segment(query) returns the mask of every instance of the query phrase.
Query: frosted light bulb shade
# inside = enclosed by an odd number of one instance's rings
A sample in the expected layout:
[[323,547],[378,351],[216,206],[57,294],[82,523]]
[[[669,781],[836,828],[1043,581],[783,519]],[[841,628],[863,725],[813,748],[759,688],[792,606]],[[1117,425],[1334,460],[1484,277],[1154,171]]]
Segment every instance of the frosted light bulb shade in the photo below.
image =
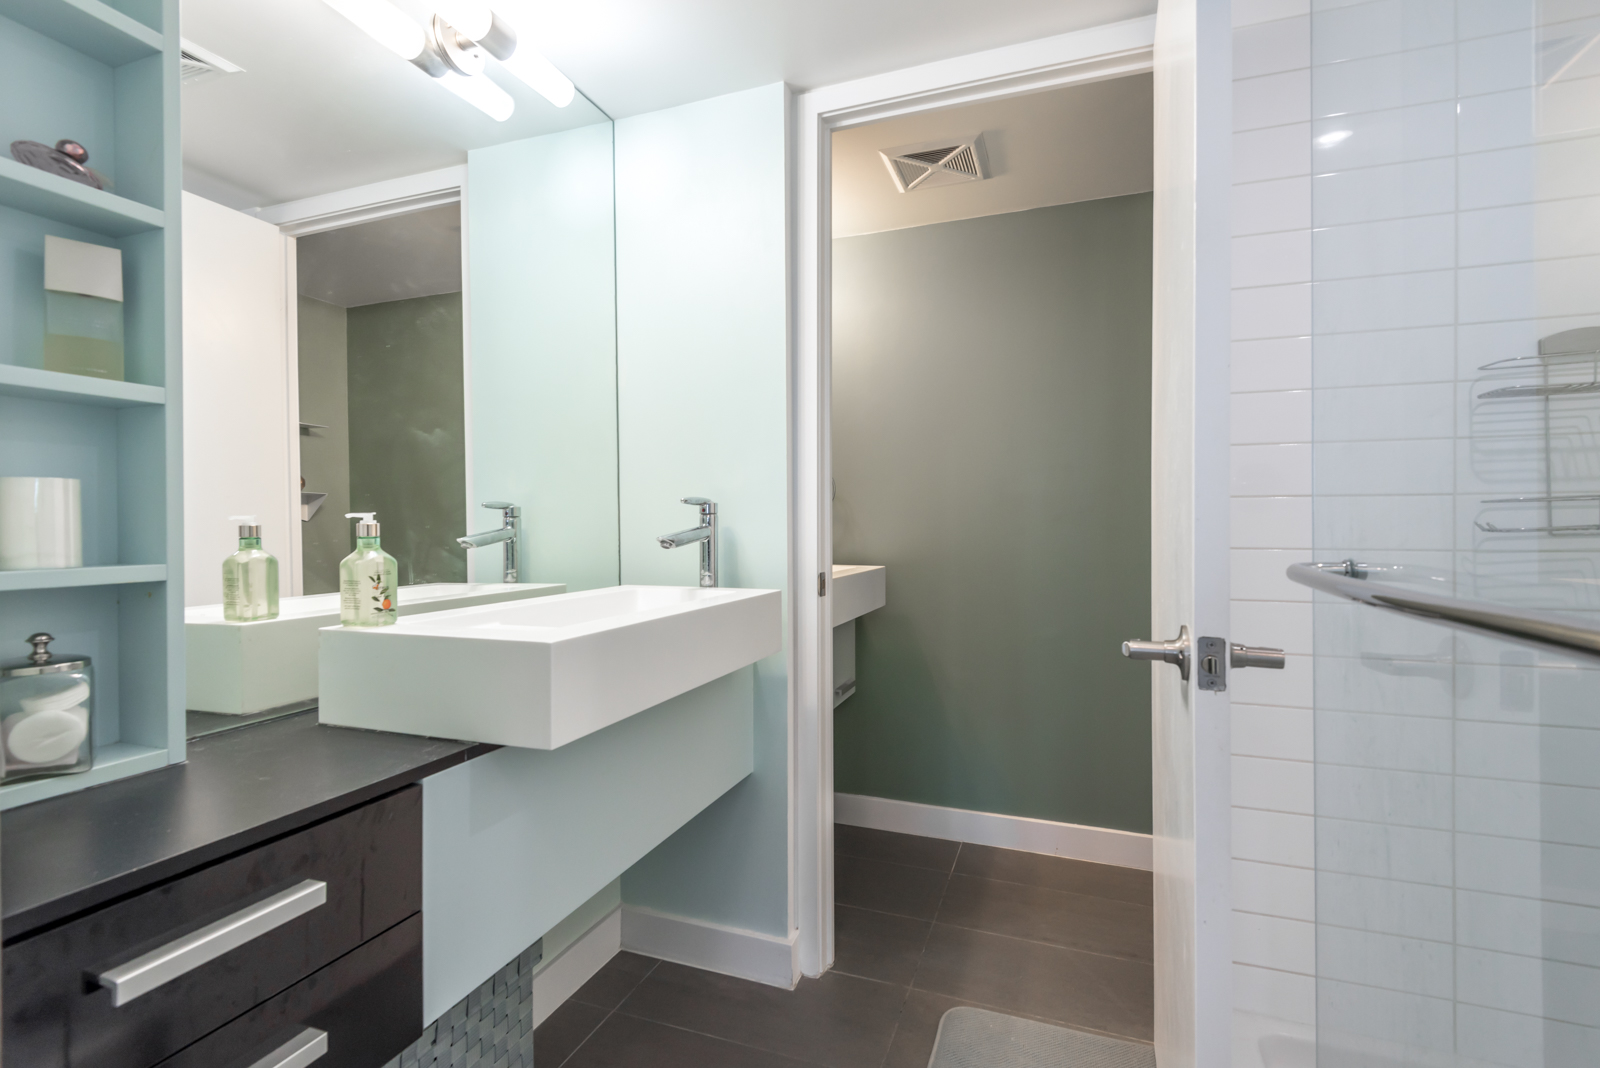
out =
[[488,35],[493,24],[494,14],[488,4],[475,0],[436,0],[435,6],[437,14],[453,28],[474,41],[479,41]]
[[425,31],[422,27],[386,0],[324,0],[327,4],[404,60],[411,61],[422,55],[427,45]]
[[454,72],[448,72],[436,80],[441,86],[479,109],[497,121],[505,121],[512,115],[515,105],[514,99],[496,84],[483,76],[465,77]]
[[503,62],[506,69],[558,108],[564,107],[571,103],[575,94],[575,84],[541,54],[526,44],[519,44],[514,53]]

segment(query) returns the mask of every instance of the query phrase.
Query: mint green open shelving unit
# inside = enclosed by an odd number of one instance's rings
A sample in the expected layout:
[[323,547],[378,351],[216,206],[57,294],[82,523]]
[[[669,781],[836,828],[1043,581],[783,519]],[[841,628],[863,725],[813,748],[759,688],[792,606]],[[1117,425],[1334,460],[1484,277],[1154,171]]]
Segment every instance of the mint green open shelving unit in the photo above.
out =
[[[95,671],[94,768],[85,774],[0,785],[0,810],[163,767],[184,758],[184,707],[182,559],[180,133],[178,0],[0,0],[0,213],[0,474],[75,477],[83,482],[84,568],[0,572],[0,660],[26,655],[25,637],[41,629],[56,636],[56,651],[91,655]],[[113,382],[43,370],[43,245],[46,234],[117,247],[124,253],[126,382]],[[14,140],[54,141],[76,139],[90,150],[90,166],[113,179],[113,191],[99,191],[14,162],[7,147]]]

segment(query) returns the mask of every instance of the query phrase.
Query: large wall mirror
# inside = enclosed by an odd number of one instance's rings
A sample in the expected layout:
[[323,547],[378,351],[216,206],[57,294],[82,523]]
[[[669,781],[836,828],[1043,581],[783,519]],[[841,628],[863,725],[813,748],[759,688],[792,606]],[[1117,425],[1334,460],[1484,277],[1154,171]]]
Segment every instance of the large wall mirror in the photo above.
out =
[[[341,620],[341,562],[358,548],[358,513],[375,513],[381,548],[396,560],[388,610],[406,614],[618,583],[614,141],[611,120],[577,90],[562,107],[493,62],[466,95],[383,49],[323,0],[289,0],[299,16],[223,0],[186,0],[184,44],[195,60],[183,87],[185,367],[185,603],[191,733],[201,733],[315,704],[317,629]],[[396,6],[426,27],[432,9],[398,0]],[[516,530],[510,554],[500,529]],[[274,583],[259,553],[276,561]]]

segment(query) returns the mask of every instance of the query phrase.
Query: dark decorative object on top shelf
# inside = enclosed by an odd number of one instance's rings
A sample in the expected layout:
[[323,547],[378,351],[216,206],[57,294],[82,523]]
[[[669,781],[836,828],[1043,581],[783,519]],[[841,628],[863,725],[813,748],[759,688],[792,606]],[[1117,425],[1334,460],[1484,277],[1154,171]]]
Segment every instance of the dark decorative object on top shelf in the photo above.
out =
[[22,140],[11,142],[10,149],[12,157],[20,163],[102,190],[111,189],[112,183],[106,177],[86,166],[89,156],[87,149],[79,143],[67,138],[57,142],[54,148],[38,142]]

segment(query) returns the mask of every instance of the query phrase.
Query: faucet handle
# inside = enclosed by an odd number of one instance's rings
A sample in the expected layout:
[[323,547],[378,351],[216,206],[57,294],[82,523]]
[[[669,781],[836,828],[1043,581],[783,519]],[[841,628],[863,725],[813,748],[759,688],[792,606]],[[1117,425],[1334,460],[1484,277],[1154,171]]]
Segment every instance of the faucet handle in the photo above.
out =
[[691,496],[689,497],[681,498],[681,503],[699,507],[703,510],[712,513],[716,512],[716,503],[707,498]]
[[518,506],[509,502],[497,501],[486,501],[481,503],[481,507],[498,510],[516,510]]

